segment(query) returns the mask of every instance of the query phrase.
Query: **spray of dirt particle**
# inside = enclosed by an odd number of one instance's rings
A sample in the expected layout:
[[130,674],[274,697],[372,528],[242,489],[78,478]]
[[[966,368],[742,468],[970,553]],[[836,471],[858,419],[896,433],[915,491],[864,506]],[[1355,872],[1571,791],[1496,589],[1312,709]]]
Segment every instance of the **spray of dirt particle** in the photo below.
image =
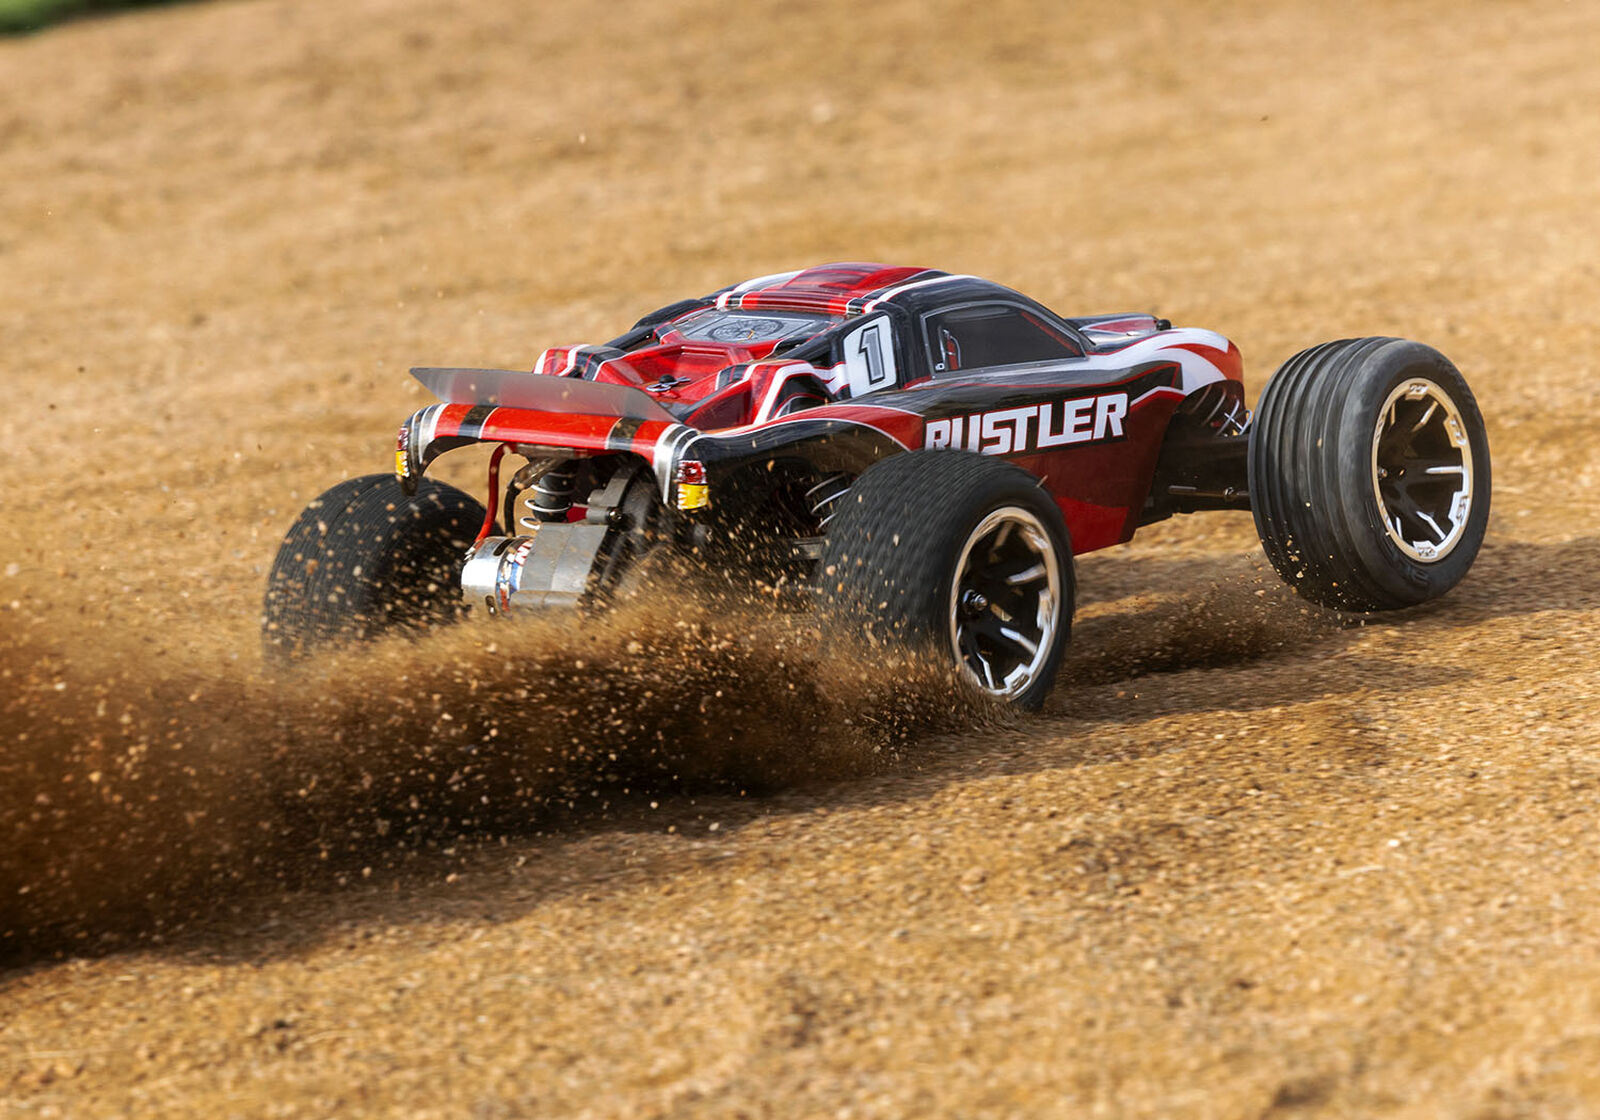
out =
[[[282,675],[263,674],[238,652],[239,637],[35,615],[19,602],[0,616],[0,718],[10,745],[0,756],[0,956],[31,955],[167,933],[265,893],[340,882],[363,872],[405,868],[438,847],[527,831],[579,806],[605,808],[646,793],[712,786],[751,792],[873,772],[891,765],[913,739],[940,731],[1002,726],[1009,716],[954,687],[949,671],[882,651],[845,651],[819,637],[808,615],[657,589],[600,619],[467,624],[414,640],[392,640],[334,654]],[[1136,596],[1082,625],[1063,682],[1090,685],[1167,670],[1234,663],[1327,636],[1338,624],[1249,575],[1194,596],[1152,603]]]
[[338,654],[282,676],[264,676],[201,641],[177,648],[107,627],[39,625],[15,609],[0,617],[0,717],[11,744],[0,756],[0,952],[13,957],[170,930],[260,890],[338,881],[355,870],[399,865],[433,845],[530,829],[553,807],[705,783],[754,790],[879,769],[913,735],[974,723],[986,710],[953,694],[949,674],[875,654],[869,663],[823,647],[802,616],[673,601],[627,607],[574,633],[558,624],[467,625],[414,642],[392,641]]

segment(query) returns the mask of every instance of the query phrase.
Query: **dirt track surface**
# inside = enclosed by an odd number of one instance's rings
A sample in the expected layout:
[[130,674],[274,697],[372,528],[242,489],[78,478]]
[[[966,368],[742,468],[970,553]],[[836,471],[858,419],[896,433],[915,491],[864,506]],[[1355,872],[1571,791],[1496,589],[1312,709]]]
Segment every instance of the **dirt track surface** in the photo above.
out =
[[[1119,6],[851,4],[476,4],[446,17],[422,0],[239,0],[81,24],[1,46],[0,350],[5,392],[0,609],[0,1064],[0,1113],[19,1116],[1600,1116],[1600,626],[1600,496],[1594,423],[1600,230],[1600,9],[1582,3]],[[1140,308],[1230,334],[1255,388],[1291,352],[1324,338],[1391,333],[1435,343],[1463,367],[1489,419],[1497,476],[1491,538],[1468,582],[1438,605],[1359,627],[1302,607],[1263,566],[1248,515],[1180,519],[1079,564],[1084,600],[1069,666],[1043,717],[1006,725],[831,660],[781,621],[640,612],[575,647],[561,634],[463,632],[418,650],[380,649],[294,683],[261,676],[255,632],[263,575],[283,528],[308,498],[344,475],[384,470],[394,424],[423,399],[408,364],[526,365],[545,344],[603,340],[651,306],[761,272],[855,257],[992,275],[1073,314]]]

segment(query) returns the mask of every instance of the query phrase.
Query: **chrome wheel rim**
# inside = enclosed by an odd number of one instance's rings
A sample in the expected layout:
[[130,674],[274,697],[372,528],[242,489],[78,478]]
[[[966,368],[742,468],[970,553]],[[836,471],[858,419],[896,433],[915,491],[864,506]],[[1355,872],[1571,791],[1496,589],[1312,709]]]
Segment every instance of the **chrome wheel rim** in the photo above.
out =
[[970,532],[961,549],[947,607],[950,643],[961,671],[982,690],[1003,699],[1019,695],[1038,679],[1054,645],[1060,622],[1062,598],[1062,574],[1059,560],[1042,521],[1029,510],[1008,505],[990,513]]
[[1393,544],[1412,560],[1433,564],[1447,557],[1464,536],[1473,501],[1473,463],[1467,428],[1455,403],[1443,389],[1431,380],[1415,377],[1396,387],[1384,402],[1374,432],[1371,467],[1374,494],[1385,531]]

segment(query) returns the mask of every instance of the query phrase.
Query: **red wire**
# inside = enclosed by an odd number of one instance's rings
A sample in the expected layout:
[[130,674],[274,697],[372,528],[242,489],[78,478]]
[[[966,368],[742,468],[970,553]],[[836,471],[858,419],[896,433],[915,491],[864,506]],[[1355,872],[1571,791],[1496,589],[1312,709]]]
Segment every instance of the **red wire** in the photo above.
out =
[[489,537],[493,530],[499,501],[499,468],[501,460],[509,448],[508,444],[502,443],[496,447],[491,457],[488,473],[488,499],[485,519],[474,544],[480,544]]

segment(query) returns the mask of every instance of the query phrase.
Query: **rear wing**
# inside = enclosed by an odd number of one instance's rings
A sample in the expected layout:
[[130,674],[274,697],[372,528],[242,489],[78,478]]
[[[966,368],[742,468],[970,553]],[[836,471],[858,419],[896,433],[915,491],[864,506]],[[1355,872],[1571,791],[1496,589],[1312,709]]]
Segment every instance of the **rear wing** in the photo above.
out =
[[417,367],[409,372],[444,403],[611,416],[635,420],[659,420],[674,424],[675,418],[645,391],[630,386],[590,381],[579,378],[549,376],[526,371],[491,369]]
[[398,430],[395,459],[396,475],[405,493],[413,493],[430,463],[446,451],[476,443],[500,443],[525,455],[547,453],[564,457],[626,452],[638,455],[654,469],[664,493],[670,490],[671,470],[678,449],[696,430],[681,423],[644,390],[629,386],[512,370],[453,368],[413,368],[411,374],[444,402],[417,410]]

